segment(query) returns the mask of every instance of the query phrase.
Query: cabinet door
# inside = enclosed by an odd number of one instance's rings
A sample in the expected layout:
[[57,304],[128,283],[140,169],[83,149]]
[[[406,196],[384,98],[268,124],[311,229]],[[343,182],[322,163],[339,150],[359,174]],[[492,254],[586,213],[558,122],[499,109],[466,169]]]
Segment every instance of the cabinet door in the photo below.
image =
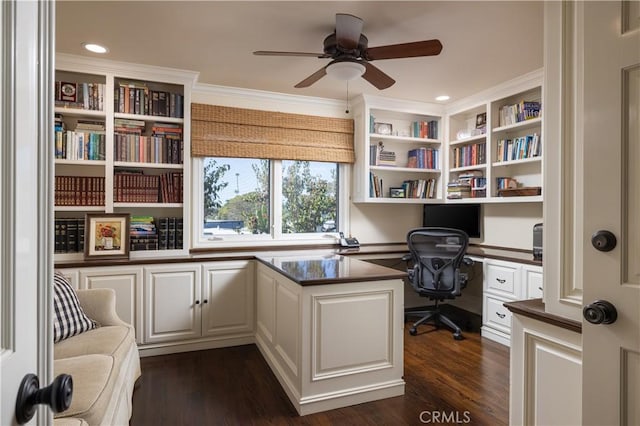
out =
[[136,331],[136,341],[142,344],[141,322],[141,304],[142,268],[138,267],[125,268],[119,267],[101,267],[99,268],[83,268],[79,270],[79,287],[82,289],[109,288],[114,290],[116,295],[116,311],[121,320],[133,325]]
[[144,267],[144,339],[145,343],[164,342],[201,337],[201,308],[202,304],[200,299],[201,273],[199,264],[171,264],[163,265]]
[[542,268],[538,266],[527,265],[523,265],[523,278],[524,288],[525,294],[528,299],[541,298],[543,297],[543,275]]
[[253,270],[254,266],[251,261],[238,261],[228,262],[223,261],[203,264],[203,279],[202,332],[203,336],[239,334],[245,335],[254,333],[254,277]]

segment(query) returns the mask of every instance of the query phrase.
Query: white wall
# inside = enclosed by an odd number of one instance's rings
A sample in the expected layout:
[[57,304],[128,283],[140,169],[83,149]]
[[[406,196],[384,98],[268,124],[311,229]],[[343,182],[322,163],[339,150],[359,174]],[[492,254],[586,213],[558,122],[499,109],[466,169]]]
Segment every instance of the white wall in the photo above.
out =
[[537,223],[542,222],[542,203],[512,203],[508,204],[484,204],[484,217],[483,244],[513,248],[532,250],[533,242],[533,226]]

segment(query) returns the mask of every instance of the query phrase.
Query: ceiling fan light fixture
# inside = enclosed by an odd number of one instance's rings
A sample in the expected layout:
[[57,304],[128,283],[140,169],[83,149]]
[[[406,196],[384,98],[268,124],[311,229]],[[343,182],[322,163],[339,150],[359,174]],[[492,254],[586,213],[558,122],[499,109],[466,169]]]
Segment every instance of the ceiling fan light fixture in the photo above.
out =
[[353,80],[362,76],[366,69],[362,63],[354,61],[335,61],[328,65],[326,69],[326,73],[334,78],[338,80],[344,81],[348,81]]

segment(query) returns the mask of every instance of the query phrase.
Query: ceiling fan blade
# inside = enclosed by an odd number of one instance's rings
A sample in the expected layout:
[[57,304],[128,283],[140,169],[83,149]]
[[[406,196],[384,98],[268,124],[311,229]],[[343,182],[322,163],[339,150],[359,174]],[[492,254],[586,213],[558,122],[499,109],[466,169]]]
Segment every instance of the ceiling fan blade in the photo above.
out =
[[294,86],[296,88],[303,88],[311,86],[313,84],[320,79],[326,75],[326,66],[325,66],[311,75]]
[[442,49],[442,45],[439,40],[434,39],[432,40],[422,41],[382,46],[368,48],[364,56],[368,60],[375,60],[401,58],[429,56],[438,55]]
[[336,40],[338,45],[348,50],[356,49],[359,43],[363,25],[362,19],[350,14],[336,14]]
[[254,51],[252,54],[262,56],[288,56],[309,57],[326,58],[331,56],[321,53],[299,52],[272,51]]
[[385,89],[391,86],[395,83],[395,80],[379,69],[371,64],[367,62],[362,62],[365,66],[366,70],[362,77],[378,89],[381,90]]

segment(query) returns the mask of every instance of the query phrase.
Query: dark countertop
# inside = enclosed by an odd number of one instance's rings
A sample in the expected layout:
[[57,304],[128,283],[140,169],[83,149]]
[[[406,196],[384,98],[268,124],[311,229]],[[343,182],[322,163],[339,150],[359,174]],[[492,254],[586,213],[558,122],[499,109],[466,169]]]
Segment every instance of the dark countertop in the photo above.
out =
[[302,286],[311,285],[336,284],[342,283],[399,279],[406,277],[406,273],[393,269],[341,255],[329,254],[330,255],[278,256],[256,256],[257,260]]
[[[542,261],[534,259],[532,251],[528,250],[491,246],[485,246],[472,244],[468,246],[467,255],[515,262],[541,266],[543,265]],[[336,253],[347,256],[354,255],[387,255],[395,253],[401,254],[405,254],[409,252],[407,245],[403,243],[396,244],[364,245],[359,248],[353,249],[340,248],[336,250]]]
[[542,299],[532,299],[526,300],[503,303],[512,313],[525,316],[559,327],[575,332],[581,333],[582,329],[582,324],[579,322],[546,312]]
[[[280,248],[270,247],[252,247],[229,249],[193,249],[189,256],[148,258],[112,260],[94,260],[86,261],[81,259],[77,260],[55,262],[55,268],[67,268],[130,265],[140,265],[162,263],[200,262],[224,260],[251,260],[259,257],[282,256],[285,249],[289,256],[293,253],[305,256],[337,254],[347,257],[362,255],[379,255],[383,257],[396,254],[400,257],[409,252],[406,243],[390,243],[388,244],[364,244],[358,248],[343,248],[337,245],[297,247],[293,246]],[[531,251],[527,250],[492,246],[470,245],[467,251],[468,255],[542,266],[542,261],[534,260]]]

